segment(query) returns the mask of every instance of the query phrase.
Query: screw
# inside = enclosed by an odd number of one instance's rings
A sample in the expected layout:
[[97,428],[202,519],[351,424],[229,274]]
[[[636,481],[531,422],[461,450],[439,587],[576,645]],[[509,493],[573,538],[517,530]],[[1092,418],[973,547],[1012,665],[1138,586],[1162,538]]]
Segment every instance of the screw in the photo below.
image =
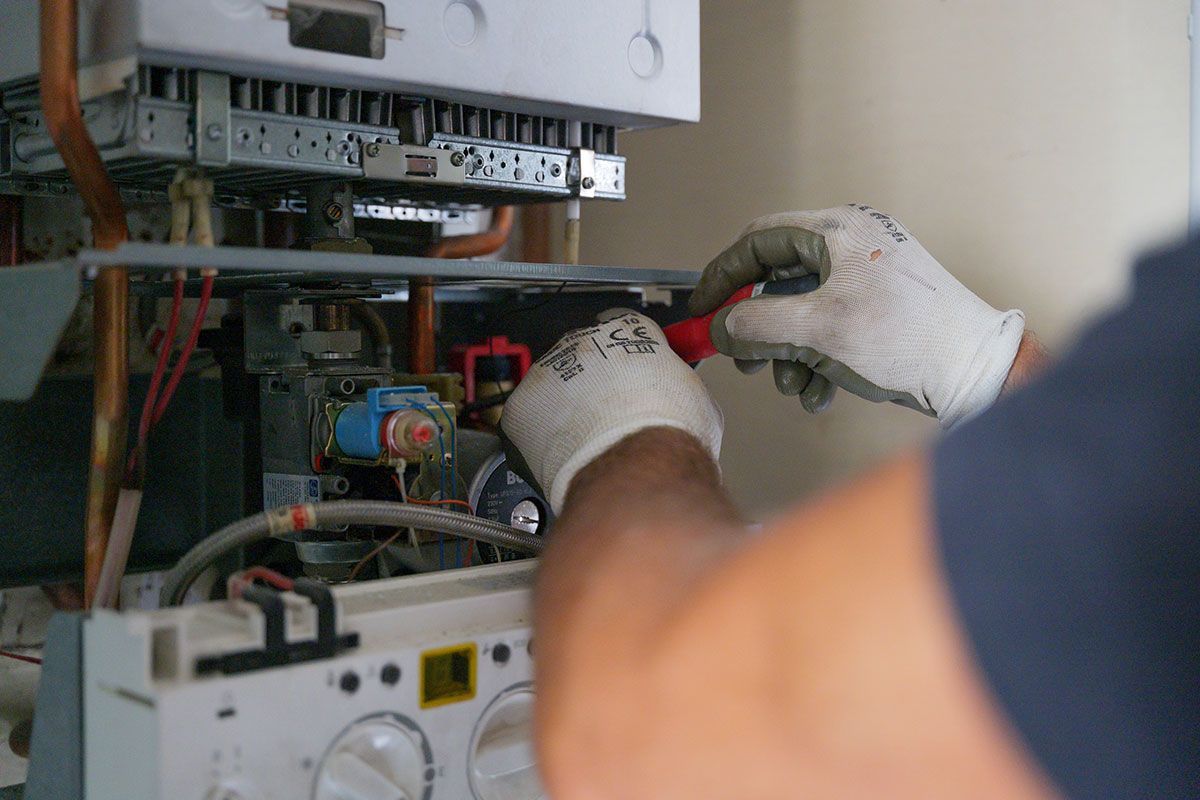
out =
[[584,177],[581,183],[582,188],[586,190],[590,190],[594,188],[595,182],[593,178],[589,177]]
[[222,138],[224,134],[224,131],[222,125],[215,123],[210,123],[206,129],[206,135],[209,140],[216,141]]
[[367,156],[372,157],[377,157],[380,153],[381,149],[378,143],[371,143],[366,146],[365,150]]
[[465,163],[466,159],[465,155],[461,152],[453,152],[450,158],[452,165],[456,166],[461,166]]
[[562,168],[560,164],[554,164],[551,168],[551,175],[556,178],[560,176],[562,172]]
[[344,208],[340,203],[334,202],[330,202],[324,207],[323,211],[325,216],[328,221],[335,224],[341,221],[344,216]]

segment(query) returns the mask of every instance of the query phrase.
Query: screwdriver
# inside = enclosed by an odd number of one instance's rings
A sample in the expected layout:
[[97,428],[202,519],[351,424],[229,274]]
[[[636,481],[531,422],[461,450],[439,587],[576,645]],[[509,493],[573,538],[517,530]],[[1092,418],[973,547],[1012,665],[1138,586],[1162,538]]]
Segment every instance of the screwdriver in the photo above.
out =
[[819,275],[807,274],[799,277],[748,285],[737,291],[722,305],[706,315],[689,319],[667,326],[663,330],[669,345],[673,351],[689,364],[694,364],[716,355],[717,351],[711,340],[710,327],[712,320],[720,310],[747,299],[761,295],[792,295],[808,293],[818,288],[820,284]]

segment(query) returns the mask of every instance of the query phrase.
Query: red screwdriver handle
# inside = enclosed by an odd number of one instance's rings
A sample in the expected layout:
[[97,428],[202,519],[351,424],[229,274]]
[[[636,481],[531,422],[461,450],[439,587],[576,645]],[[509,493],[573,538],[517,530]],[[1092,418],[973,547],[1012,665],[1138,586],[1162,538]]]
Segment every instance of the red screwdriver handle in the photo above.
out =
[[819,277],[815,275],[805,275],[800,277],[748,285],[740,289],[715,310],[701,317],[694,317],[663,328],[669,347],[687,363],[695,364],[719,353],[711,341],[710,326],[718,312],[727,307],[760,294],[779,295],[793,295],[811,292],[819,287]]
[[739,290],[718,308],[703,316],[695,317],[667,326],[663,330],[670,348],[687,363],[694,364],[716,355],[717,351],[711,340],[710,327],[712,321],[720,310],[751,297],[755,289],[755,285],[748,285]]

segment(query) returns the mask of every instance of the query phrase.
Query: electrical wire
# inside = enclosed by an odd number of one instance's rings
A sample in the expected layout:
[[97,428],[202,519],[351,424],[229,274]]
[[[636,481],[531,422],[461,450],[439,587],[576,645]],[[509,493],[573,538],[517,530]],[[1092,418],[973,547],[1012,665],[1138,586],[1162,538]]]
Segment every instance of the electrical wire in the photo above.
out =
[[283,591],[290,591],[294,589],[294,580],[280,573],[264,566],[254,566],[231,576],[228,582],[229,589],[228,593],[231,598],[240,598],[245,587],[252,584],[255,579],[260,580],[276,589]]
[[[440,400],[434,400],[435,403],[445,419],[451,435],[450,460],[450,483],[451,491],[449,496],[444,490],[439,499],[454,499],[450,495],[458,495],[457,454],[457,425]],[[461,539],[455,538],[455,564],[460,562],[460,551]],[[445,461],[445,454],[443,454],[443,464]]]
[[[446,459],[447,453],[441,424],[433,414],[425,407],[413,402],[406,404],[411,408],[423,413],[431,419],[437,427],[439,448],[441,452],[439,460],[440,474],[439,500],[448,498],[446,483]],[[444,535],[439,533],[438,545],[439,559],[439,569],[445,569],[445,548]]]
[[191,329],[161,396],[155,406],[152,424],[157,424],[163,416],[182,378],[188,363],[196,347],[212,295],[214,284],[214,275],[208,274],[203,277],[199,301]]
[[291,532],[320,528],[332,528],[345,525],[366,525],[393,528],[409,527],[473,539],[509,549],[536,554],[543,552],[546,543],[540,537],[488,519],[424,506],[381,501],[339,500],[290,506],[256,514],[220,529],[190,549],[164,577],[160,602],[164,606],[177,605],[198,576],[217,559],[239,548]]
[[371,551],[365,556],[352,568],[347,577],[347,581],[354,581],[367,564],[392,544],[405,532],[401,529],[396,531],[388,538]]
[[157,360],[139,420],[138,441],[144,443],[150,431],[153,411],[162,381],[166,373],[166,368],[173,350],[180,320],[184,291],[185,276],[176,275],[174,279],[172,305],[170,311],[169,321],[160,345]]
[[31,664],[40,665],[44,662],[42,659],[37,657],[6,651],[0,651],[0,657],[3,657]]
[[[555,290],[538,302],[528,307],[504,308],[488,323],[486,330],[495,331],[501,322],[511,316],[533,312],[543,308],[558,298],[571,282],[565,280],[559,284]],[[504,390],[498,376],[494,381],[498,394],[488,399],[495,401],[474,410],[483,410],[503,403],[511,394],[511,390]],[[494,336],[488,336],[489,356],[492,360],[496,359]],[[505,396],[503,400],[494,400],[501,395]],[[473,405],[489,402],[485,401],[477,401]]]

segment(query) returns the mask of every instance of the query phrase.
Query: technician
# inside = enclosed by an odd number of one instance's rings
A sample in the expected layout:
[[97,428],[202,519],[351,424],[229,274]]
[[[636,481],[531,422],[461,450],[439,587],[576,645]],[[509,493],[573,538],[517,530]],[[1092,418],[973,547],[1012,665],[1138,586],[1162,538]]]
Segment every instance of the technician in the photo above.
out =
[[502,427],[561,516],[542,566],[537,593],[538,743],[548,794],[556,800],[791,798],[1192,798],[1200,796],[1200,244],[1152,258],[1140,267],[1131,300],[1088,331],[1071,353],[1030,380],[1044,360],[1019,311],[996,311],[956,281],[898,221],[865,205],[759,219],[707,268],[690,306],[697,315],[715,309],[738,287],[760,280],[817,272],[822,286],[808,296],[752,298],[721,312],[712,324],[713,340],[746,371],[773,360],[776,384],[812,412],[827,406],[837,386],[871,400],[896,402],[937,418],[951,431],[930,448],[909,454],[779,517],[760,532],[748,531],[721,485],[717,464],[723,417],[696,374],[667,348],[660,330],[639,313],[616,311],[594,326],[570,333],[539,361],[507,404]]

